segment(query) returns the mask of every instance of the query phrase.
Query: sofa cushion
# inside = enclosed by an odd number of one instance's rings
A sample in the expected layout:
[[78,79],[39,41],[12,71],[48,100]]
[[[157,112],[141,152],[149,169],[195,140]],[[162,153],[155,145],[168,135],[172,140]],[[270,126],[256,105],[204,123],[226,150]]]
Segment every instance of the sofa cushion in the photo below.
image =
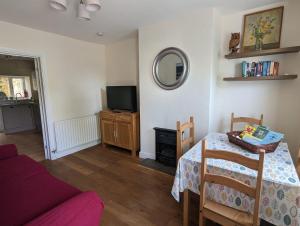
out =
[[17,157],[1,160],[0,164],[0,225],[7,225],[11,226],[16,225],[22,225],[30,221],[49,210],[55,207],[61,203],[80,193],[79,190],[57,179],[49,174],[43,166],[26,156],[15,156]]
[[104,207],[103,203],[99,197],[96,192],[84,192],[75,196],[63,203],[42,215],[25,225],[26,226],[55,226],[59,225],[70,226],[99,226],[100,219],[103,212]]
[[29,177],[38,173],[45,172],[47,172],[45,168],[40,164],[36,162],[30,158],[24,155],[19,155],[12,158],[2,159],[0,162],[0,184],[8,183]]

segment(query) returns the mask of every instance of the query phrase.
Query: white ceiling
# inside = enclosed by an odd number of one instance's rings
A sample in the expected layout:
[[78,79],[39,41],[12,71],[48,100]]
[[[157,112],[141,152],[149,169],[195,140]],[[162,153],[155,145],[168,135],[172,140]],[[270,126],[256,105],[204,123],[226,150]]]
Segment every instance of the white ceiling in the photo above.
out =
[[[68,0],[68,9],[65,13],[52,10],[48,4],[48,0],[0,0],[0,20],[63,35],[86,41],[100,43],[106,43],[116,41],[131,35],[141,26],[172,17],[176,14],[202,7],[215,7],[229,9],[233,11],[248,9],[282,1],[283,0],[101,0],[102,6],[101,10],[92,14],[92,21],[83,21],[76,18],[78,4],[80,0]],[[104,36],[99,38],[96,34],[98,32],[103,32]]]

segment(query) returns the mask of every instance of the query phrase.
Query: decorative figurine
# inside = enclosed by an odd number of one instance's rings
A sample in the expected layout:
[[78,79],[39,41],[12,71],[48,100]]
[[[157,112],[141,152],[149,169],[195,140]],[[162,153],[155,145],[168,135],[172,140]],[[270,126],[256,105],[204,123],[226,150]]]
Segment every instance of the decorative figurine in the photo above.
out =
[[231,33],[231,39],[229,43],[229,49],[231,52],[231,54],[237,53],[239,49],[239,48],[236,47],[240,44],[240,33]]

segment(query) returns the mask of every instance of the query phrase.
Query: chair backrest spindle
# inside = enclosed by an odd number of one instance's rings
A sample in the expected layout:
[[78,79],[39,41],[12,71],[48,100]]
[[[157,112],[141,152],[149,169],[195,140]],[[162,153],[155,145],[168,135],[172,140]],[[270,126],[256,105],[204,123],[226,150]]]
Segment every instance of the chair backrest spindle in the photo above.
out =
[[[188,145],[190,149],[191,148],[194,146],[195,140],[195,127],[194,118],[191,116],[188,122],[181,124],[180,121],[177,121],[177,163],[179,159],[183,154],[184,150],[184,148]],[[189,130],[189,135],[185,140],[184,137],[184,132],[185,130]]]

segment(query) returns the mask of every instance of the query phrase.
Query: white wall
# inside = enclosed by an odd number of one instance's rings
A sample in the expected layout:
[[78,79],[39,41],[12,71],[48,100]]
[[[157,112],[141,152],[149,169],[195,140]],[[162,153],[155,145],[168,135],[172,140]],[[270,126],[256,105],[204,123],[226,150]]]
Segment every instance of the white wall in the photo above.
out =
[[[203,9],[187,14],[181,15],[172,20],[166,21],[152,25],[143,27],[139,29],[139,73],[140,95],[141,133],[141,148],[140,157],[155,158],[155,154],[154,127],[161,127],[175,129],[177,120],[187,121],[190,115],[195,116],[196,126],[196,135],[198,139],[203,136],[208,132],[209,122],[210,80],[212,76],[213,50],[213,27],[214,9]],[[183,50],[187,55],[190,61],[190,73],[188,79],[180,88],[170,91],[164,90],[157,86],[154,81],[152,75],[152,66],[154,58],[160,51],[167,47],[177,47]]]
[[[53,123],[56,121],[78,117],[97,113],[102,108],[101,99],[101,88],[104,88],[106,83],[105,72],[105,47],[101,45],[85,42],[57,35],[24,27],[4,22],[0,22],[0,28],[1,32],[0,41],[0,48],[7,48],[32,54],[42,55],[45,65],[45,92],[47,96],[47,104],[48,116],[51,122],[49,126],[52,131]],[[51,141],[51,150],[55,149],[55,143],[52,132]]]
[[[287,142],[288,140],[289,147],[293,155],[294,160],[296,160],[297,153],[300,147],[300,133],[298,132],[300,129],[300,102],[298,98],[300,97],[300,78],[296,79],[297,80],[283,82],[280,86],[279,91],[279,98],[277,110],[278,112],[278,123],[277,127],[286,134]],[[300,1],[296,0],[288,0],[285,4],[285,12],[282,35],[282,46],[300,46],[300,33],[299,26],[300,16],[299,12],[300,8]],[[300,54],[298,53],[296,54],[289,54],[284,56],[282,66],[282,71],[289,73],[296,73],[300,77]]]
[[[50,128],[53,128],[53,122],[96,113],[102,108],[102,103],[105,98],[101,97],[106,85],[140,85],[141,117],[141,157],[155,158],[155,147],[153,127],[175,128],[176,120],[186,121],[191,114],[195,117],[197,139],[201,138],[209,131],[219,131],[223,132],[229,129],[230,115],[232,111],[238,115],[259,116],[262,112],[265,117],[265,124],[277,130],[284,132],[294,157],[300,144],[300,137],[299,133],[300,125],[300,103],[297,98],[300,94],[300,79],[289,81],[231,82],[224,82],[221,78],[236,75],[240,70],[240,62],[245,59],[230,60],[224,59],[224,55],[228,53],[228,44],[231,32],[242,32],[243,15],[266,8],[274,7],[281,4],[275,4],[268,6],[227,15],[219,16],[216,10],[210,9],[203,9],[177,16],[176,18],[140,28],[139,33],[139,39],[134,37],[104,46],[81,41],[4,22],[0,22],[1,35],[0,40],[0,48],[9,48],[43,56],[46,68],[46,77],[45,81],[49,115],[51,121]],[[163,90],[156,85],[152,77],[152,63],[157,53],[163,49],[172,46],[177,47],[185,51],[189,58],[191,68],[189,77],[183,86],[175,90],[169,91]],[[284,3],[285,7],[282,36],[282,46],[300,45],[300,35],[298,27],[300,2],[296,0],[289,0]],[[279,71],[300,74],[300,53],[256,58],[250,58],[245,60],[253,61],[261,59],[270,59],[279,60],[281,64]],[[53,140],[51,141],[52,149],[56,148]]]
[[[216,74],[215,93],[214,111],[212,123],[212,130],[217,131],[221,131],[223,132],[229,129],[231,112],[235,112],[238,115],[257,117],[263,112],[265,116],[265,121],[269,126],[274,127],[276,119],[277,98],[279,94],[279,90],[280,82],[272,82],[268,81],[256,82],[227,82],[223,81],[223,77],[237,76],[241,74],[241,70],[240,63],[245,60],[248,61],[256,61],[260,59],[264,59],[263,57],[229,60],[224,58],[224,55],[229,53],[228,45],[232,32],[242,32],[243,20],[243,16],[248,13],[257,11],[264,8],[260,8],[223,16],[220,19],[221,28],[220,32],[221,36],[219,47],[219,67]],[[267,58],[270,59],[279,59],[275,55]]]
[[[300,128],[300,103],[297,98],[300,94],[300,79],[288,81],[231,82],[224,82],[223,77],[240,75],[240,63],[244,60],[250,61],[265,60],[278,60],[281,64],[279,73],[295,73],[300,74],[300,54],[279,55],[231,60],[224,59],[224,55],[228,53],[228,44],[232,32],[242,32],[243,18],[245,14],[285,4],[281,46],[295,46],[300,45],[300,34],[296,21],[300,21],[300,2],[295,0],[289,0],[284,3],[273,4],[263,7],[231,14],[223,15],[219,14],[217,10],[205,9],[201,12],[178,16],[174,20],[166,21],[140,28],[139,34],[140,86],[141,116],[141,157],[155,158],[155,147],[153,126],[163,127],[175,129],[176,120],[186,121],[191,114],[196,117],[197,139],[201,138],[209,131],[225,132],[229,130],[231,111],[243,116],[258,117],[263,113],[265,120],[265,124],[276,130],[283,132],[290,147],[291,153],[294,159],[300,145],[300,136],[298,132]],[[151,72],[153,60],[157,53],[162,49],[171,46],[179,47],[186,52],[191,62],[191,70],[189,78],[183,86],[178,89],[171,91],[162,90],[154,83]]]
[[[280,73],[300,73],[300,69],[299,65],[300,59],[298,54],[279,55],[253,58],[230,60],[225,59],[224,55],[228,53],[228,45],[230,38],[232,32],[242,32],[243,18],[245,14],[268,8],[277,7],[281,3],[228,15],[222,16],[220,19],[221,28],[220,32],[221,36],[219,52],[219,71],[216,75],[215,92],[215,96],[213,104],[214,106],[212,114],[212,130],[224,132],[229,130],[231,112],[235,112],[237,115],[257,117],[262,113],[264,114],[265,124],[276,130],[284,132],[290,147],[293,157],[295,157],[297,149],[300,144],[299,133],[296,131],[300,129],[300,122],[299,118],[300,112],[300,103],[295,97],[300,96],[300,79],[289,81],[230,82],[226,82],[222,80],[223,78],[240,74],[240,64],[243,60],[250,61],[264,60],[268,59],[280,61]],[[300,34],[295,21],[299,21],[300,17],[299,13],[300,5],[299,1],[293,0],[289,0],[285,6],[281,46],[295,46],[300,45]]]
[[109,44],[106,47],[106,55],[107,81],[107,85],[138,85],[138,39],[137,34],[135,36],[121,41]]
[[[138,33],[135,33],[129,37],[123,40],[106,45],[106,77],[107,85],[118,86],[126,85],[137,86],[137,105],[139,110],[139,86],[138,82],[139,78],[139,73],[138,66],[139,68],[138,45]],[[103,98],[102,99],[103,107],[105,108],[107,107],[106,92],[103,88],[102,93]]]

